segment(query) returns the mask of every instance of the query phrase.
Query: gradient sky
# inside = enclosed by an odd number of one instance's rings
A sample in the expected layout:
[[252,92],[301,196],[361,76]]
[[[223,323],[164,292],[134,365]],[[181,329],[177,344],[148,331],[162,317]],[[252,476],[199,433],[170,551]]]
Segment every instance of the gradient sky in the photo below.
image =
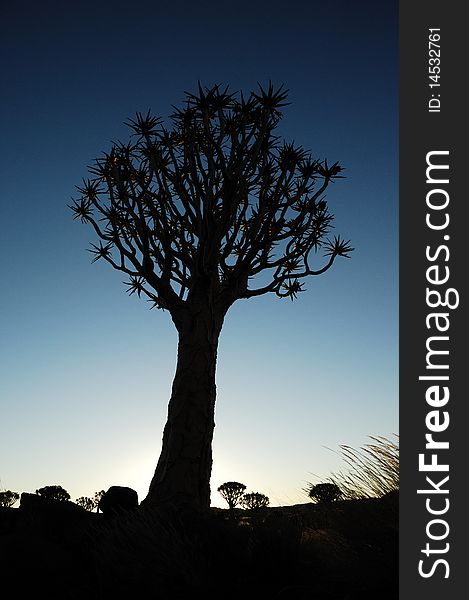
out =
[[89,241],[95,241],[91,229],[73,220],[67,207],[91,160],[110,148],[112,140],[127,140],[129,132],[123,123],[138,111],[167,116],[196,85],[222,83],[249,93],[260,82],[286,83],[291,97],[278,133],[310,150],[315,157],[341,162],[347,177],[330,186],[327,198],[337,229],[356,249],[351,260],[339,259],[328,273],[306,281],[307,291],[294,302],[270,295],[235,303],[225,321],[218,354],[216,422],[212,482],[212,505],[225,505],[215,488],[231,479],[269,496],[273,505],[307,502],[302,487],[345,467],[337,452],[341,443],[357,448],[369,442],[369,435],[389,436],[398,429],[398,1],[218,1],[11,2],[3,7],[1,29],[1,228],[2,292],[0,298],[0,489],[32,492],[45,485],[61,484],[75,498],[115,485],[131,485],[143,500],[158,459],[176,358],[176,332],[167,312],[149,310],[149,304],[125,293],[124,277],[106,264],[90,264]]

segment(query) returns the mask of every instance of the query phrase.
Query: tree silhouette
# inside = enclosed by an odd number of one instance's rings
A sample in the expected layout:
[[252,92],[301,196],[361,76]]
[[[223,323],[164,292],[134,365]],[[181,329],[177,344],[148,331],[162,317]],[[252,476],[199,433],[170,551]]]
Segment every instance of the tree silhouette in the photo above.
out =
[[146,297],[153,307],[169,311],[178,333],[177,365],[164,433],[161,453],[145,503],[188,504],[196,509],[209,508],[216,387],[215,376],[218,342],[225,315],[234,302],[268,293],[293,300],[303,289],[303,279],[326,272],[338,256],[347,256],[353,248],[339,237],[328,238],[333,218],[324,197],[328,185],[341,176],[340,164],[314,159],[303,147],[279,139],[275,134],[288,93],[282,86],[276,89],[271,84],[246,97],[216,86],[203,89],[199,83],[197,93],[186,93],[184,105],[172,114],[167,127],[159,117],[139,113],[127,123],[133,133],[130,143],[117,142],[88,169],[92,177],[77,187],[80,195],[71,206],[75,218],[92,226],[100,241],[91,245],[92,261],[103,260],[128,277],[128,293]]
[[92,512],[97,505],[93,499],[89,497],[81,497],[77,499],[76,499],[75,503],[83,508],[88,511]]
[[247,487],[243,484],[238,482],[226,482],[218,487],[218,491],[227,502],[230,510],[233,510],[240,501],[243,496],[245,488]]
[[37,490],[36,489],[36,494],[48,499],[52,500],[61,501],[66,501],[70,500],[70,495],[64,488],[59,485],[53,485],[51,486],[45,486]]
[[101,491],[95,492],[93,499],[94,504],[98,511],[99,513],[99,508],[98,510],[100,500],[102,499],[105,494],[105,490],[99,490]]
[[266,507],[268,506],[270,502],[269,498],[265,495],[261,493],[257,492],[248,493],[243,495],[240,502],[243,507],[247,509],[253,509],[253,510]]
[[332,483],[320,483],[315,485],[312,485],[308,492],[309,497],[317,502],[317,503],[328,504],[337,500],[343,495],[340,489],[336,484]]
[[10,490],[2,490],[4,491],[0,491],[0,506],[9,508],[13,506],[18,500],[20,496],[17,492],[14,492]]

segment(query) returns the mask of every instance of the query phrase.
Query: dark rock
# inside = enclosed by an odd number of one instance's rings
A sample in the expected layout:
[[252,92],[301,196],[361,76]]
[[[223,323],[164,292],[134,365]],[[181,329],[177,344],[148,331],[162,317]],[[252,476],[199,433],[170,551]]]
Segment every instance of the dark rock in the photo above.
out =
[[136,509],[138,506],[138,495],[136,491],[129,487],[117,486],[111,486],[99,501],[98,508],[106,516],[111,516],[124,513]]
[[21,516],[21,527],[29,529],[33,529],[37,531],[41,534],[53,538],[62,537],[67,534],[75,532],[82,529],[87,526],[96,518],[96,514],[89,513],[88,511],[70,501],[62,501],[47,499],[37,494],[23,493],[21,495],[20,506],[18,510]]
[[20,509],[35,512],[51,512],[65,514],[82,514],[86,511],[78,505],[70,501],[53,500],[42,496],[38,494],[33,494],[25,492],[21,494],[20,505]]

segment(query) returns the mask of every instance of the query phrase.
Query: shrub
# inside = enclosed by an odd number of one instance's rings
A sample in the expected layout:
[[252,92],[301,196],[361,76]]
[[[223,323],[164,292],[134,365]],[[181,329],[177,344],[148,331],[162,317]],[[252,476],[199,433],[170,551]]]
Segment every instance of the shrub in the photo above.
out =
[[11,507],[17,502],[19,498],[19,493],[8,490],[3,490],[5,491],[0,491],[0,506],[9,508],[10,507]]
[[230,510],[233,510],[240,501],[243,495],[246,488],[244,484],[237,482],[225,482],[217,490],[227,502]]
[[94,496],[93,501],[95,504],[95,506],[98,506],[100,501],[105,494],[105,490],[102,490],[98,492],[95,492]]
[[66,501],[70,500],[70,495],[64,488],[59,485],[54,485],[50,486],[45,486],[37,490],[36,491],[36,495],[37,494],[44,498],[51,500],[62,501]]
[[241,499],[240,503],[244,508],[249,509],[257,509],[269,506],[269,498],[265,495],[261,493],[257,492],[251,492],[253,493],[244,494]]
[[81,497],[75,500],[76,504],[88,511],[93,511],[96,506],[96,504],[94,500],[88,497]]
[[340,488],[336,484],[327,482],[325,483],[320,483],[315,485],[311,485],[308,494],[310,498],[318,503],[324,504],[328,504],[338,500],[342,495]]
[[99,491],[94,493],[93,498],[87,497],[82,497],[79,498],[74,502],[86,510],[91,512],[98,507],[100,501],[105,494],[104,490]]

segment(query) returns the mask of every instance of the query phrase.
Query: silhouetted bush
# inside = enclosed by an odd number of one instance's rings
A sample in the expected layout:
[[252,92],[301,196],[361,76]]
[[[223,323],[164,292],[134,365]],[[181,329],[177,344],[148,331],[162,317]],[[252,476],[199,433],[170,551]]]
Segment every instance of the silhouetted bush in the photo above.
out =
[[13,506],[18,500],[20,496],[17,492],[15,492],[8,490],[3,490],[5,491],[0,491],[0,506],[9,508]]
[[36,494],[41,496],[50,500],[65,501],[70,500],[70,495],[64,488],[59,485],[54,485],[50,486],[45,486],[37,490],[36,489]]
[[226,482],[220,486],[217,490],[227,502],[230,509],[233,510],[240,501],[243,495],[246,488],[244,484],[237,482],[231,481],[233,482]]
[[91,512],[99,506],[99,503],[105,494],[105,490],[100,491],[95,493],[93,498],[87,497],[80,497],[74,502],[86,510]]
[[105,494],[106,493],[105,490],[102,490],[98,492],[95,492],[93,499],[95,506],[98,506],[100,501]]
[[308,494],[310,498],[318,503],[327,504],[336,501],[341,498],[342,494],[341,490],[336,484],[332,483],[319,483],[310,487]]
[[80,506],[86,510],[92,512],[97,505],[93,499],[88,497],[81,497],[77,499],[76,499],[75,503]]
[[244,508],[249,509],[257,509],[269,506],[269,498],[265,495],[261,493],[257,492],[251,492],[253,493],[244,494],[241,498],[240,503]]

